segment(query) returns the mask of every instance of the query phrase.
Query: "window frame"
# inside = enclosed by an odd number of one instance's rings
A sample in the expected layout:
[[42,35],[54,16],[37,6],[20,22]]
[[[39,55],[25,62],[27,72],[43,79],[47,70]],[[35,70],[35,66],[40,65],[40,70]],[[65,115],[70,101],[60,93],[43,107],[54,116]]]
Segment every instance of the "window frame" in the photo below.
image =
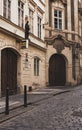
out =
[[18,0],[18,26],[19,26],[23,28],[24,28],[24,3],[22,1]]
[[40,69],[39,71],[40,67],[40,59],[38,57],[34,57],[34,76],[39,76],[39,73]]
[[11,0],[3,0],[3,17],[8,18],[6,19],[11,20]]
[[41,37],[42,25],[41,27],[42,23],[42,20],[40,16],[37,16],[37,33],[39,38],[41,38]]
[[[62,24],[63,20],[63,15],[62,10],[56,9],[54,9],[54,29],[58,30],[62,30],[63,28]],[[57,16],[56,17],[55,12],[57,12]],[[60,17],[60,13],[61,11],[61,15]],[[56,22],[55,20],[57,20],[57,23]],[[57,24],[57,28],[56,25],[56,23]],[[60,21],[61,21],[61,22],[60,23]]]

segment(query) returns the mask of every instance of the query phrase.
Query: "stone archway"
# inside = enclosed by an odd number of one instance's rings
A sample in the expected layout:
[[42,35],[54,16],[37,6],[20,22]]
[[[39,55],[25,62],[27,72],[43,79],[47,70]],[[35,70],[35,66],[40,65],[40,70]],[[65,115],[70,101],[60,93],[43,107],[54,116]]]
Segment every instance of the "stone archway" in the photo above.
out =
[[10,48],[6,48],[2,50],[1,53],[1,95],[4,96],[5,95],[5,91],[8,86],[9,88],[9,93],[11,94],[15,94],[17,91],[17,53],[15,53],[15,50]]
[[66,62],[64,56],[61,54],[56,54],[52,55],[49,61],[49,85],[52,86],[64,86],[66,83]]

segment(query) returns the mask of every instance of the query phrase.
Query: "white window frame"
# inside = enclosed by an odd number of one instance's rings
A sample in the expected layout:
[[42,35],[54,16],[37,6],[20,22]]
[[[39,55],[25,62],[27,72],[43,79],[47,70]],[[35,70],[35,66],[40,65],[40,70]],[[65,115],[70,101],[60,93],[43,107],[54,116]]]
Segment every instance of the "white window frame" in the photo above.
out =
[[24,3],[22,1],[18,0],[18,25],[23,28],[24,26]]
[[[63,19],[62,21],[63,18],[62,15],[62,11],[57,9],[54,9],[54,29],[61,30],[62,30],[63,27],[62,26]],[[55,16],[55,12],[57,12],[57,16]],[[61,13],[61,17],[60,18],[59,13]],[[57,28],[56,25],[56,19],[57,21]],[[60,19],[61,21],[61,26],[60,23]]]
[[[3,0],[3,17],[4,17],[10,20],[11,18],[11,0]],[[5,6],[4,4],[5,1]]]
[[42,26],[42,21],[41,17],[37,16],[37,26],[38,30],[37,28],[38,37],[41,38],[41,35],[42,28],[41,24]]

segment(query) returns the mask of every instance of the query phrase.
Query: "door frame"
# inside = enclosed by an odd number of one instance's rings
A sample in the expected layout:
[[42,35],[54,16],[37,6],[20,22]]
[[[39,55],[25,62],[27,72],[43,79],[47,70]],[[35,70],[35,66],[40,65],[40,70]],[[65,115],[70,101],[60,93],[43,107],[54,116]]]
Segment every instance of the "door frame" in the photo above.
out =
[[[66,81],[65,86],[67,84],[67,80],[68,70],[67,69],[68,61],[65,55],[56,53],[53,54],[49,57],[49,63],[50,61],[51,57],[52,59],[52,56],[56,55],[60,55],[65,61],[66,72],[65,76],[66,74],[66,79],[65,77]],[[50,75],[49,69],[50,67],[50,62],[49,64],[48,69],[48,85],[50,85],[49,77]],[[55,85],[54,84],[54,86],[55,86]]]
[[[2,96],[1,87],[1,54],[2,50],[6,49],[10,49],[11,51],[17,55],[17,88],[18,86],[18,82],[19,76],[18,78],[19,73],[22,73],[18,71],[22,70],[20,68],[21,67],[20,62],[21,64],[21,53],[18,51],[20,50],[18,50],[14,47],[8,46],[6,46],[0,49],[0,98]],[[19,66],[20,64],[20,66],[19,68]],[[21,80],[21,77],[20,78]]]

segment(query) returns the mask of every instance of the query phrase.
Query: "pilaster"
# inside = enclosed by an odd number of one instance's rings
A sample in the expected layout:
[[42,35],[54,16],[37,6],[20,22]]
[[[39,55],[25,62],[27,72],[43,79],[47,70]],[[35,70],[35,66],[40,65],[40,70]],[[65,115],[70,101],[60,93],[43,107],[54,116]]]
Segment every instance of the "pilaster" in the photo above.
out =
[[[75,27],[75,33],[79,34],[77,33],[79,33],[79,28],[78,24],[79,26],[78,19],[78,0],[75,0],[74,3],[74,15]],[[78,35],[77,36],[76,34],[75,39],[78,43]]]
[[0,51],[0,98],[1,96],[1,49]]
[[[71,32],[71,0],[67,0],[67,6],[68,4],[67,8],[67,12],[68,16],[67,14],[68,24],[68,32]],[[68,34],[68,39],[71,40],[71,34]]]

